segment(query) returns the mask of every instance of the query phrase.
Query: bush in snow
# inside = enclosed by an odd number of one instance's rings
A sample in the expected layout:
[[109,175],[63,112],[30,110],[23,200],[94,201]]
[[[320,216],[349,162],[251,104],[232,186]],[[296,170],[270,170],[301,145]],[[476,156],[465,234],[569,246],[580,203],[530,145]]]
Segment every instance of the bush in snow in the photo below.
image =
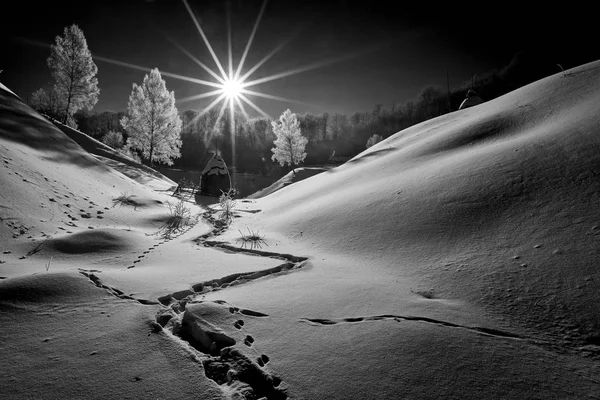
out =
[[222,193],[219,199],[219,203],[221,208],[221,213],[219,217],[220,221],[227,225],[229,225],[233,219],[234,215],[234,211],[233,210],[236,204],[234,197],[237,191],[233,188],[225,192],[221,191]]
[[114,149],[119,149],[123,147],[124,143],[122,132],[110,131],[102,137],[101,141],[105,144],[113,148]]
[[383,138],[381,135],[375,134],[369,138],[366,145],[366,148],[370,148],[371,147],[377,143],[383,140]]

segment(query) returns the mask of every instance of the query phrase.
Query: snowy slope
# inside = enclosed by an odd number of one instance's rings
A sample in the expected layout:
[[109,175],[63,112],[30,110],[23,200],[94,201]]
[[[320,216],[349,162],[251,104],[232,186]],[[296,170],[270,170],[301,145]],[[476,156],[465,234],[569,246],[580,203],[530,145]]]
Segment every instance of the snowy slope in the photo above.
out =
[[[261,199],[238,201],[232,225],[225,229],[216,223],[216,209],[206,207],[205,219],[176,237],[162,238],[155,234],[167,214],[166,197],[106,166],[18,100],[0,90],[1,251],[0,284],[0,319],[5,328],[0,335],[0,392],[11,398],[122,398],[359,399],[568,399],[597,398],[600,391],[600,346],[598,246],[600,181],[600,61],[537,82],[482,105],[439,117],[395,134],[344,165],[283,187]],[[239,235],[253,231],[262,238],[260,249],[242,242]],[[113,198],[126,190],[136,203],[112,207]]]
[[[581,398],[598,391],[597,374],[600,370],[597,360],[600,353],[600,275],[599,266],[600,186],[600,66],[598,62],[541,80],[483,105],[436,118],[393,135],[342,166],[294,184],[255,201],[250,207],[263,211],[238,219],[226,237],[233,242],[236,230],[254,229],[266,238],[270,248],[311,256],[312,269],[296,275],[251,286],[232,289],[219,297],[232,302],[251,299],[249,306],[276,314],[280,321],[264,325],[262,333],[267,336],[269,331],[286,332],[268,340],[281,369],[297,379],[298,398],[395,398],[400,393],[413,398]],[[476,326],[496,330],[499,335],[481,341],[449,329],[438,334],[410,320],[472,328]],[[296,351],[289,341],[297,343],[305,363],[288,357]],[[514,334],[526,341],[496,340]],[[575,354],[574,358],[561,358],[555,354]],[[300,325],[307,320],[312,328]]]
[[132,159],[123,155],[109,146],[91,137],[84,133],[69,127],[53,119],[53,124],[57,127],[71,139],[81,146],[85,150],[96,157],[103,163],[107,165],[128,177],[153,189],[160,190],[173,190],[177,185],[176,183],[159,172]]
[[287,186],[328,170],[327,168],[315,167],[305,167],[301,168],[297,168],[293,171],[287,174],[283,177],[278,180],[271,185],[247,197],[249,199],[255,199],[263,197],[273,193]]
[[[562,337],[565,333],[585,342],[600,344],[600,315],[592,304],[598,304],[600,289],[598,258],[600,179],[600,68],[595,62],[573,70],[566,76],[557,74],[474,108],[448,114],[398,133],[362,153],[343,166],[285,188],[257,202],[264,210],[261,220],[273,229],[291,235],[304,232],[299,244],[318,246],[323,251],[350,254],[400,275],[432,275],[428,283],[451,297],[458,296],[487,305],[502,313],[533,323]],[[407,261],[412,266],[400,266]]]

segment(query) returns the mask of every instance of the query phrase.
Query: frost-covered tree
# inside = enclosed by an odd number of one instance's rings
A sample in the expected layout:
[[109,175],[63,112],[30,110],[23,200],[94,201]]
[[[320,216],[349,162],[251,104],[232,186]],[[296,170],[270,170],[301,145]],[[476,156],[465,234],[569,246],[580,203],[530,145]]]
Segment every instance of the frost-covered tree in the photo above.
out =
[[40,113],[44,114],[51,118],[56,119],[60,118],[61,115],[64,110],[64,107],[62,103],[62,99],[55,89],[46,90],[42,88],[32,93],[29,103],[34,109]]
[[371,147],[377,143],[383,140],[382,136],[377,134],[373,134],[368,140],[366,146],[366,148],[370,148]]
[[162,78],[159,70],[155,68],[145,75],[142,85],[133,84],[133,88],[128,102],[128,115],[121,119],[121,124],[129,136],[127,144],[131,149],[140,150],[145,161],[152,165],[156,161],[172,165],[172,159],[180,157],[180,150],[182,142],[180,136],[182,122],[175,105],[175,99],[174,92],[169,92],[166,87],[166,83]]
[[123,147],[124,143],[123,136],[121,132],[114,131],[110,131],[104,135],[101,139],[102,142],[107,145],[113,148],[114,149],[119,149]]
[[65,124],[73,114],[83,108],[91,110],[97,102],[99,93],[98,82],[96,77],[97,67],[93,61],[92,57],[82,30],[76,25],[64,28],[64,36],[56,36],[55,44],[51,46],[52,50],[51,55],[47,61],[55,81],[54,90],[60,95],[64,108],[61,118]]
[[302,136],[299,122],[295,114],[288,109],[279,118],[279,122],[275,121],[271,122],[276,138],[274,142],[275,147],[271,149],[273,151],[272,160],[278,162],[283,167],[287,162],[295,173],[294,168],[304,160],[307,154],[304,150],[307,143],[308,139]]

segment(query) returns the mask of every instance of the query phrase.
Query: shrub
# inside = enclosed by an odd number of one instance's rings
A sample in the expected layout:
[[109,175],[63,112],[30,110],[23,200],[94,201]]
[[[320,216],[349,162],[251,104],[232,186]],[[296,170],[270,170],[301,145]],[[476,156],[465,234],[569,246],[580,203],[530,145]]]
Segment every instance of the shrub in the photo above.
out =
[[166,202],[169,208],[169,216],[166,222],[160,227],[159,232],[161,232],[164,237],[170,237],[172,234],[180,232],[192,223],[192,218],[190,208],[186,206],[184,200],[180,198],[180,201],[174,204],[168,201]]
[[222,193],[219,199],[219,203],[221,208],[221,213],[219,217],[219,220],[227,225],[229,225],[234,217],[234,212],[233,210],[237,203],[234,198],[237,193],[236,189],[232,188],[225,192],[221,191]]
[[139,205],[136,201],[132,199],[134,195],[133,194],[129,194],[125,191],[126,192],[121,192],[121,194],[117,197],[112,200],[113,204],[113,208],[114,207],[118,205],[120,206],[127,205],[134,206],[135,209]]
[[123,147],[124,146],[124,142],[122,132],[110,131],[102,137],[101,140],[103,143],[113,148],[114,149],[119,149]]
[[370,148],[371,147],[377,143],[383,140],[383,138],[381,135],[375,134],[369,138],[366,145],[366,148]]
[[248,228],[248,234],[246,235],[239,230],[241,237],[236,240],[242,242],[242,247],[245,248],[249,243],[251,249],[257,248],[262,248],[261,244],[268,245],[265,240],[265,236],[260,236],[258,231],[254,232]]

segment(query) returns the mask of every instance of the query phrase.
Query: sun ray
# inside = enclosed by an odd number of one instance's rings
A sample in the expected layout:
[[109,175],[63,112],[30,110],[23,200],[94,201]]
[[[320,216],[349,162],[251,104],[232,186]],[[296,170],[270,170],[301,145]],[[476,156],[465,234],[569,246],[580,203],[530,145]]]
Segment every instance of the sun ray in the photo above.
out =
[[300,104],[305,105],[312,105],[312,104],[305,102],[301,101],[273,95],[267,94],[246,89],[242,89],[241,88],[240,93],[244,94],[248,94],[269,99],[276,100],[284,102]]
[[268,54],[253,67],[242,76],[242,77],[238,79],[243,82],[244,81],[259,68],[267,61],[279,51],[286,45],[288,41],[285,41],[281,43]]
[[228,99],[226,99],[223,101],[223,105],[222,105],[217,118],[214,125],[213,130],[213,131],[216,130],[219,123],[221,119],[224,114],[225,109],[227,106]]
[[283,78],[285,77],[320,68],[354,58],[364,55],[369,52],[375,51],[373,49],[368,49],[361,52],[357,52],[338,57],[332,58],[317,62],[301,67],[279,73],[262,78],[247,82],[242,83],[241,86],[243,88]]
[[272,119],[271,116],[261,109],[249,99],[247,97],[240,93],[239,97],[245,102],[248,104],[258,112],[265,117],[269,119]]
[[213,108],[222,100],[227,96],[223,93],[216,99],[195,116],[186,126],[186,128],[194,124],[200,118],[207,113]]
[[227,0],[226,4],[227,14],[227,21],[228,43],[228,66],[229,71],[228,78],[232,79],[233,75],[233,71],[232,48],[232,43],[231,20],[231,7],[230,0]]
[[176,100],[176,103],[182,103],[201,99],[224,93],[222,89],[218,89],[213,91],[200,94],[187,97]]
[[229,100],[229,104],[231,123],[233,135],[232,136],[233,138],[235,135],[235,102],[233,97],[232,96]]
[[[203,80],[189,77],[164,71],[160,71],[161,75],[167,76],[172,78],[186,81],[203,85],[220,88],[223,86],[218,83]],[[137,70],[148,72],[152,70],[152,68],[145,67],[104,57],[98,56],[91,56],[95,60],[101,61],[117,65],[122,66]]]
[[242,82],[246,80],[250,76],[259,68],[278,52],[286,46],[290,41],[296,37],[303,28],[304,27],[299,27],[295,32],[286,39],[279,44],[253,67],[248,71],[240,78],[238,80]]
[[217,57],[208,40],[189,5],[187,0],[182,0],[185,6],[193,21],[211,54],[217,66],[222,74],[224,79],[226,79],[227,75]]
[[232,166],[236,165],[235,159],[236,161],[235,150],[235,145],[236,127],[235,122],[234,101],[234,97],[230,97],[230,110],[231,142],[231,149],[232,153],[231,154]]
[[241,59],[236,71],[234,79],[236,80],[238,79],[244,64],[246,58],[252,43],[260,22],[264,13],[266,6],[268,0],[264,0],[261,7],[259,14],[255,23],[252,31]]
[[244,107],[242,102],[240,101],[240,97],[236,95],[235,100],[243,115],[246,121],[250,120],[250,118]]
[[204,64],[194,56],[186,49],[180,45],[171,38],[167,37],[168,40],[191,59],[202,68],[209,73],[216,79],[221,83],[224,84],[225,80],[207,66]]

